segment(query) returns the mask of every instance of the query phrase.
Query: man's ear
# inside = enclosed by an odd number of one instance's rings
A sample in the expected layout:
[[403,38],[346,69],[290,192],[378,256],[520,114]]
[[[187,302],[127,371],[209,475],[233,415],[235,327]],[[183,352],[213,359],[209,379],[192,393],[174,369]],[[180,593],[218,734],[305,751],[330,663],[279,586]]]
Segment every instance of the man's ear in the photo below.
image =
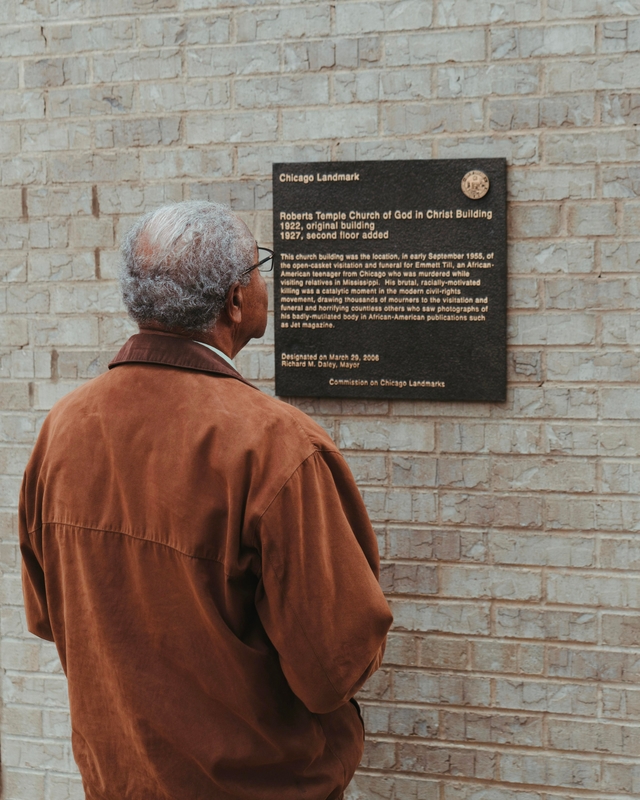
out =
[[243,302],[243,288],[238,282],[229,289],[225,303],[225,311],[230,322],[237,324],[241,322],[242,318]]

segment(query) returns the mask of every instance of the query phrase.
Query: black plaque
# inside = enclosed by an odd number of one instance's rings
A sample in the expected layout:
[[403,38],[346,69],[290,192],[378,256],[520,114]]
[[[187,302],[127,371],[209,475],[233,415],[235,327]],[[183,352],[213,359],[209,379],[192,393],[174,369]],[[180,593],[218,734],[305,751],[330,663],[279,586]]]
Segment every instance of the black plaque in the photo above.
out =
[[275,277],[276,393],[281,396],[298,396],[485,401],[504,401],[506,388],[506,163],[504,159],[458,159],[446,160],[378,161],[274,164],[273,170]]

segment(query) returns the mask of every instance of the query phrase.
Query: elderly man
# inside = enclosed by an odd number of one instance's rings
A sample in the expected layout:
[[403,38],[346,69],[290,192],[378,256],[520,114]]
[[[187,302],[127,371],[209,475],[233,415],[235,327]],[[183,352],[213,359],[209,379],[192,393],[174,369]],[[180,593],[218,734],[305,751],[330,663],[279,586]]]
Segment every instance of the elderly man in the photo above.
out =
[[45,422],[25,474],[19,512],[24,591],[29,631],[56,644],[68,680],[74,752],[89,800],[321,800],[340,798],[362,755],[363,727],[353,696],[380,664],[391,616],[377,581],[377,546],[363,503],[345,462],[327,434],[301,412],[258,391],[237,372],[231,360],[249,340],[264,334],[267,317],[267,291],[255,242],[246,226],[223,205],[190,202],[164,207],[139,220],[123,246],[122,288],[126,305],[140,328],[110,364],[110,371],[74,391],[55,406]]

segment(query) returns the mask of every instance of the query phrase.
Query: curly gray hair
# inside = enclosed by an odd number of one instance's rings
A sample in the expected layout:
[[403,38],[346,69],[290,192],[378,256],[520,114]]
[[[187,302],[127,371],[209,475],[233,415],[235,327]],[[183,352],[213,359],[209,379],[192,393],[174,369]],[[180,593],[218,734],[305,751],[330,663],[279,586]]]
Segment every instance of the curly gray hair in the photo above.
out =
[[178,328],[187,333],[203,333],[216,321],[223,307],[229,290],[235,282],[246,286],[252,277],[245,273],[253,263],[255,242],[248,230],[226,205],[202,201],[189,201],[164,206],[142,217],[127,234],[123,243],[120,282],[124,302],[132,318],[140,325],[156,322],[168,328]]

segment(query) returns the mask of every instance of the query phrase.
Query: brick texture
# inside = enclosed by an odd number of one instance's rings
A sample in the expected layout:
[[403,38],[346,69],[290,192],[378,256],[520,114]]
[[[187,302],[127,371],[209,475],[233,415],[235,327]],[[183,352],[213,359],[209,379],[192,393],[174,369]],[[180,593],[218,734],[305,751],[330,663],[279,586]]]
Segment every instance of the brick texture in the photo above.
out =
[[[383,667],[360,693],[369,737],[362,765],[346,796],[351,800],[606,800],[640,797],[640,500],[640,322],[640,0],[210,0],[1,0],[0,9],[0,564],[2,575],[3,759],[4,800],[79,800],[84,796],[71,752],[66,685],[54,647],[27,634],[21,602],[15,509],[20,478],[40,424],[54,401],[100,372],[134,329],[123,310],[116,284],[119,241],[134,217],[165,202],[201,197],[230,203],[266,246],[272,239],[270,170],[272,161],[506,156],[509,163],[509,391],[504,405],[304,399],[293,402],[320,422],[345,451],[374,521],[382,558],[382,583],[396,616]],[[264,339],[249,346],[237,359],[242,373],[273,393],[272,323]]]

